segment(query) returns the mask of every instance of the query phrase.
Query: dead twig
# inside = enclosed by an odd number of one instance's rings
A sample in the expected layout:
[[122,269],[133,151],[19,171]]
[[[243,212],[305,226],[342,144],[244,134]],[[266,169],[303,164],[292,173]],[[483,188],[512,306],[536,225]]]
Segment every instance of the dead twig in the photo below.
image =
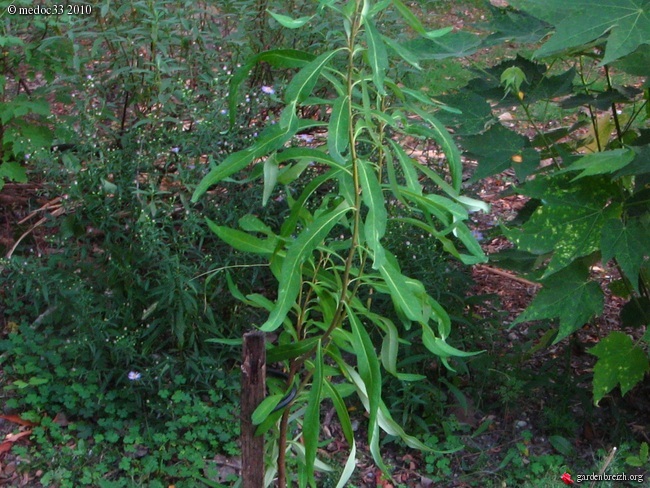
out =
[[538,287],[543,286],[539,283],[533,282],[517,276],[515,274],[496,268],[484,265],[478,264],[476,268],[513,280],[529,286]]

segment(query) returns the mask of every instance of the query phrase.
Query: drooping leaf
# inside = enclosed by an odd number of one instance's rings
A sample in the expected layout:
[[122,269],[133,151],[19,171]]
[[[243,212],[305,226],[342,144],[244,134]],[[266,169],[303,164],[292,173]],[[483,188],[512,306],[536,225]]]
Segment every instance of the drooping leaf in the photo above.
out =
[[387,259],[380,267],[379,270],[384,280],[390,291],[391,297],[396,307],[402,310],[408,319],[416,322],[422,320],[422,306],[420,300],[412,292],[409,288],[406,281],[406,277]]
[[311,20],[315,16],[306,16],[300,17],[295,19],[286,15],[274,13],[273,11],[267,9],[267,12],[279,23],[283,26],[290,29],[294,29],[299,28],[303,26]]
[[350,102],[349,97],[345,95],[341,95],[332,105],[332,110],[328,127],[328,137],[327,144],[330,154],[339,161],[343,160],[342,156],[349,144],[349,125],[350,121],[349,114]]
[[454,127],[455,134],[462,136],[477,134],[483,132],[495,119],[492,113],[492,108],[485,98],[468,90],[464,90],[457,93],[448,95],[441,96],[440,100],[448,105],[457,109],[462,113],[458,114],[445,111],[441,111],[436,114],[437,118],[444,124],[450,127]]
[[614,257],[626,276],[636,291],[639,292],[639,283],[638,276],[645,256],[650,256],[650,229],[643,225],[641,219],[633,219],[625,223],[618,219],[611,219],[604,224],[601,239],[602,262],[607,262]]
[[263,165],[264,181],[262,203],[265,207],[276,185],[279,171],[277,161],[275,158],[275,155],[270,155],[265,161]]
[[388,218],[380,185],[371,163],[361,160],[357,160],[357,166],[362,192],[363,201],[368,209],[368,213],[366,218],[364,227],[366,240],[368,245],[373,252],[373,269],[378,269],[384,261],[385,257],[384,249],[381,242],[386,230],[387,218]]
[[478,26],[492,32],[484,41],[484,44],[488,46],[500,44],[506,41],[512,42],[513,41],[524,44],[531,43],[536,43],[546,36],[550,29],[550,25],[539,19],[524,12],[514,10],[507,8],[498,8],[492,5],[487,4],[492,16],[489,23]]
[[263,131],[259,139],[254,145],[247,149],[231,154],[201,180],[194,192],[191,201],[196,202],[210,187],[244,168],[254,160],[270,152],[278,149],[291,139],[297,130],[296,126],[282,128],[278,125],[272,125]]
[[412,192],[418,195],[422,195],[422,186],[419,181],[417,174],[414,168],[418,163],[408,156],[402,147],[394,141],[390,140],[391,145],[397,156],[405,178],[408,189]]
[[317,162],[339,169],[348,174],[351,175],[352,173],[351,169],[337,161],[331,156],[319,149],[303,147],[291,147],[279,152],[276,157],[277,162],[280,163],[290,160],[307,160],[311,162]]
[[[614,67],[631,75],[650,78],[650,45],[645,44],[640,46],[637,50],[615,62]],[[649,82],[646,78],[646,88]]]
[[387,319],[383,321],[386,333],[382,341],[382,345],[380,357],[381,357],[382,364],[386,370],[397,377],[397,359],[399,344],[399,334],[395,325],[389,320]]
[[246,214],[239,219],[238,223],[241,229],[248,232],[252,232],[261,233],[274,238],[275,234],[271,228],[263,222],[256,216],[250,214]]
[[338,223],[345,213],[349,211],[350,206],[344,202],[336,208],[321,215],[303,230],[287,250],[287,255],[282,264],[278,294],[278,298],[274,308],[266,322],[262,325],[261,330],[268,332],[274,331],[280,326],[296,299],[300,291],[302,276],[301,267],[304,262],[324,239],[332,228]]
[[317,343],[319,338],[314,337],[295,342],[274,346],[267,350],[267,363],[270,364],[282,361],[284,361],[296,358],[313,350]]
[[647,355],[640,347],[636,346],[628,335],[622,332],[614,331],[607,337],[602,340],[588,352],[598,357],[594,370],[593,388],[594,402],[597,406],[601,399],[619,384],[623,396],[638,383],[650,369]]
[[462,166],[460,155],[458,148],[450,134],[443,124],[429,113],[414,106],[409,107],[427,123],[427,125],[416,125],[408,126],[407,131],[413,130],[416,133],[434,139],[442,148],[446,156],[452,180],[452,187],[458,192],[461,184]]
[[322,398],[323,380],[323,356],[320,340],[317,345],[311,388],[308,397],[302,432],[305,450],[305,468],[304,472],[307,476],[307,480],[313,486],[315,486],[314,473],[314,466],[316,459],[320,429],[320,406]]
[[378,91],[381,95],[385,95],[384,81],[385,77],[385,73],[388,67],[388,58],[384,42],[375,25],[373,19],[365,18],[365,35],[368,48],[368,59],[373,75],[373,81]]
[[356,452],[356,445],[354,437],[354,432],[346,404],[340,394],[332,384],[325,378],[323,382],[324,389],[327,395],[331,399],[337,413],[338,419],[347,442],[350,446],[350,453],[348,459],[345,464],[343,471],[337,484],[337,488],[344,488],[351,476],[355,468]]
[[543,283],[543,287],[529,306],[512,324],[513,326],[526,321],[549,319],[559,319],[560,325],[558,333],[554,343],[558,342],[583,326],[594,316],[602,313],[604,301],[602,290],[598,284],[589,280],[589,273],[587,267],[577,262],[550,276]]
[[312,92],[317,82],[322,70],[333,56],[337,54],[342,48],[332,51],[328,51],[322,54],[308,64],[295,75],[287,87],[285,93],[285,102],[289,105],[302,103]]
[[27,182],[26,169],[18,163],[12,161],[10,162],[6,162],[0,163],[0,184],[2,184],[2,180],[6,179],[21,183]]
[[374,460],[381,463],[381,457],[379,451],[379,442],[377,417],[379,408],[381,401],[381,387],[382,381],[378,358],[371,339],[367,331],[354,312],[348,307],[348,315],[352,330],[352,343],[357,356],[357,362],[360,376],[365,386],[368,397],[368,404],[369,422],[368,426],[369,444]]
[[650,43],[650,3],[646,0],[574,0],[570,2],[562,0],[547,0],[540,2],[533,0],[515,0],[509,3],[516,8],[527,12],[555,26],[556,30],[553,36],[536,51],[535,56],[542,57],[552,55],[587,44],[598,39],[607,34],[607,42],[602,63],[608,64],[634,51],[641,45]]
[[402,45],[390,38],[382,35],[383,42],[390,48],[399,56],[405,61],[410,64],[416,69],[421,70],[422,68],[420,64],[417,56],[412,53]]

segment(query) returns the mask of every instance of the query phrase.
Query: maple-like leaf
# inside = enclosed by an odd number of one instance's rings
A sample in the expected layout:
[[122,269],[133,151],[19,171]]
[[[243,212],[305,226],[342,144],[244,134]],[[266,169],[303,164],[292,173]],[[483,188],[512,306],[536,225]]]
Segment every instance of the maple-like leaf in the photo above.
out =
[[528,321],[547,319],[559,319],[560,325],[558,333],[554,343],[558,342],[580,328],[594,316],[602,312],[604,302],[602,291],[597,283],[588,280],[588,268],[579,262],[577,262],[566,268],[543,281],[543,287],[526,310],[513,322],[512,326]]
[[592,177],[570,182],[566,175],[561,175],[548,181],[536,180],[529,182],[519,191],[523,194],[540,200],[544,203],[538,207],[527,222],[521,228],[511,229],[506,232],[507,237],[516,244],[518,248],[539,255],[552,252],[553,256],[543,277],[547,277],[560,270],[578,258],[587,256],[598,250],[605,221],[620,216],[621,208],[620,204],[608,201],[614,190],[610,182],[600,178]]
[[615,257],[617,262],[636,291],[639,292],[638,283],[638,278],[639,272],[644,260],[644,256],[650,255],[650,242],[648,238],[649,230],[645,227],[640,219],[631,220],[625,225],[620,219],[612,219],[605,224],[601,239],[601,244],[602,260],[606,262]]
[[596,404],[619,383],[623,396],[638,383],[650,369],[647,355],[642,349],[634,345],[633,341],[625,333],[614,331],[607,337],[603,339],[588,352],[598,357],[594,370],[593,388],[594,402]]
[[510,4],[516,8],[522,10],[555,26],[555,34],[534,54],[539,57],[556,54],[571,48],[582,46],[607,35],[607,42],[602,64],[608,64],[634,51],[641,45],[650,43],[650,0],[546,0],[542,2],[535,0],[511,0]]

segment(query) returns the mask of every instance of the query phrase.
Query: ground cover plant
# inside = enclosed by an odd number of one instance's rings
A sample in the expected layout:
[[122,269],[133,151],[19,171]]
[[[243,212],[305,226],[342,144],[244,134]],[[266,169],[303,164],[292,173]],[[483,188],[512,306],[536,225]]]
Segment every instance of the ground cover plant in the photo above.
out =
[[[91,2],[92,12],[75,16],[2,16],[0,216],[0,380],[2,404],[1,482],[23,486],[234,486],[240,472],[237,392],[241,335],[253,324],[268,332],[269,364],[286,376],[269,380],[269,395],[254,416],[267,438],[268,482],[331,486],[559,486],[563,474],[597,471],[647,474],[648,266],[648,169],[647,2],[613,0],[592,15],[593,2],[545,5],[520,0],[502,9],[476,2],[324,1],[233,1],[223,2]],[[480,198],[487,195],[504,220],[497,226]]]

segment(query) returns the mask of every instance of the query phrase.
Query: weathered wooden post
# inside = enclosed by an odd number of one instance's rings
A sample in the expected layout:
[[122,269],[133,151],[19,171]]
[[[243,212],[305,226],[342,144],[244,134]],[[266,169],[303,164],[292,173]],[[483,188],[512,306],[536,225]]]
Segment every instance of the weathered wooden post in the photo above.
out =
[[253,412],[265,397],[266,356],[265,347],[265,334],[259,330],[243,334],[243,355],[241,389],[241,436],[242,458],[242,488],[264,488],[264,436],[255,436],[256,427],[251,420]]

